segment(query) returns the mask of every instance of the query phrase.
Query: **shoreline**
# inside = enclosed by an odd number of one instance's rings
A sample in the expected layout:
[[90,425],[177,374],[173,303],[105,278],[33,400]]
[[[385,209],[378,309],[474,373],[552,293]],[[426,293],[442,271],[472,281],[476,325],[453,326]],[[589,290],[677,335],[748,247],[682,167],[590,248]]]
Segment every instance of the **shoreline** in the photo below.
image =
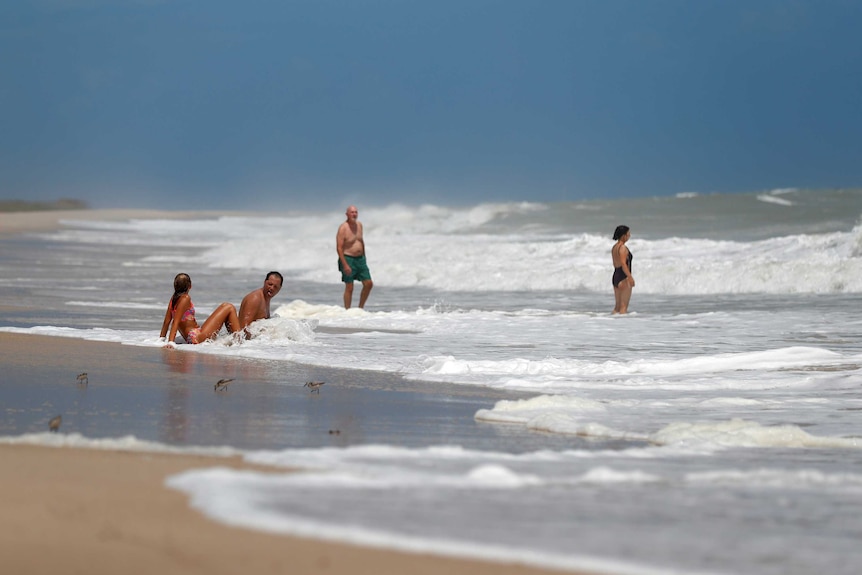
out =
[[254,213],[231,210],[197,211],[181,211],[138,209],[72,209],[68,210],[44,210],[13,212],[0,212],[0,237],[29,232],[41,232],[52,231],[62,228],[62,220],[97,221],[117,221],[133,219],[175,219],[214,218],[235,215],[248,215]]
[[[92,447],[77,444],[51,445],[49,440],[78,432],[89,438],[78,414],[65,412],[59,433],[44,441],[0,443],[0,500],[5,520],[0,523],[0,551],[9,572],[41,574],[58,570],[108,575],[121,571],[136,575],[155,573],[171,574],[256,573],[324,573],[334,575],[377,575],[381,573],[533,575],[580,572],[515,563],[376,548],[233,527],[212,520],[191,507],[188,496],[165,485],[166,478],[192,469],[222,467],[284,473],[290,470],[245,463],[240,455],[219,456],[218,446],[193,443],[176,445],[189,452],[176,453],[122,446],[134,432],[127,429],[112,436],[119,441]],[[90,393],[107,393],[109,380],[122,387],[122,374],[143,371],[170,372],[170,365],[162,364],[162,349],[48,336],[0,332],[3,363],[14,389],[32,385],[46,390],[47,403],[33,406],[22,416],[13,394],[7,404],[12,419],[24,417],[29,421],[13,434],[8,428],[0,433],[11,438],[48,431],[48,419],[63,410],[57,408],[63,394],[84,398],[88,394],[75,383],[76,372],[90,370]],[[197,367],[183,377],[182,389],[191,389]],[[169,357],[180,362],[196,359],[196,354],[176,354]],[[211,397],[214,374],[208,376],[205,397]],[[206,363],[199,368],[206,372],[211,369]],[[173,444],[157,441],[169,448]]]
[[335,575],[375,575],[381,573],[511,575],[539,575],[566,572],[509,563],[502,563],[361,547],[349,544],[317,541],[232,527],[212,521],[190,507],[187,496],[164,485],[167,477],[200,467],[227,467],[260,471],[262,467],[245,464],[241,458],[51,447],[0,444],[0,485],[0,505],[4,510],[4,520],[0,525],[0,549],[6,569],[13,573],[85,572],[98,575],[122,572],[132,575],[212,573],[325,573]]

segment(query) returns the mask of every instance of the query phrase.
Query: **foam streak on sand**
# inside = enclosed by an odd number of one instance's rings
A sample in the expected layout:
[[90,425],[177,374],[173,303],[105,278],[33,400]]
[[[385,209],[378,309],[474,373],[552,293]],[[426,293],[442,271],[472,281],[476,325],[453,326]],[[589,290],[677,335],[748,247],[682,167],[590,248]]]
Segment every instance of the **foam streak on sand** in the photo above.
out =
[[229,525],[258,529],[269,533],[286,534],[335,542],[346,542],[376,549],[395,549],[402,552],[440,555],[448,557],[530,565],[547,569],[625,575],[671,575],[677,571],[665,568],[655,569],[633,565],[623,561],[585,557],[575,557],[506,546],[482,545],[456,540],[430,540],[425,537],[413,537],[394,531],[381,531],[345,524],[341,525],[273,512],[261,501],[256,501],[254,493],[296,488],[287,477],[249,473],[235,473],[228,469],[218,468],[201,471],[193,471],[171,477],[167,482],[169,486],[190,495],[193,506],[212,518]]

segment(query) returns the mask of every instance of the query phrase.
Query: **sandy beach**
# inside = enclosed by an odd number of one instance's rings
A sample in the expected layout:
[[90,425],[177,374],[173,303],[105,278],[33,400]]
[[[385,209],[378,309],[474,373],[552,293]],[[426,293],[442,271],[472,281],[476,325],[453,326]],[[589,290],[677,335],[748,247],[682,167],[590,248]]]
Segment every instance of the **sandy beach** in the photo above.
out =
[[241,212],[177,211],[134,209],[88,209],[80,210],[72,209],[70,210],[46,210],[11,212],[0,212],[0,235],[10,235],[18,233],[50,231],[59,228],[62,220],[99,221],[112,221],[134,219],[170,219],[216,217],[237,214]]
[[223,526],[208,520],[189,507],[185,496],[164,486],[166,476],[199,467],[225,466],[242,467],[241,460],[216,458],[13,445],[0,446],[0,505],[5,519],[0,523],[0,546],[5,572],[22,575],[59,572],[99,574],[202,573],[313,573],[350,574],[408,573],[535,574],[551,572],[527,567],[376,550],[260,533]]

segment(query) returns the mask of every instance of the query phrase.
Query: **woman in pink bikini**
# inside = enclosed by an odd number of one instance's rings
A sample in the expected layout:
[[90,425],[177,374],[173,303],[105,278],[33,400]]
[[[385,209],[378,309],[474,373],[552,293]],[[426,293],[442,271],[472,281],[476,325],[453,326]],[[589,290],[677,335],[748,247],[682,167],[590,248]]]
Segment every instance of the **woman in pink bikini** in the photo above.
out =
[[170,332],[167,342],[166,347],[173,346],[178,330],[187,343],[198,344],[213,338],[218,334],[223,326],[231,333],[237,332],[241,329],[235,305],[227,302],[221,303],[206,320],[202,326],[198,326],[195,316],[195,309],[189,294],[192,284],[190,276],[184,273],[179,273],[174,280],[174,293],[168,305],[159,338],[167,337],[169,328]]

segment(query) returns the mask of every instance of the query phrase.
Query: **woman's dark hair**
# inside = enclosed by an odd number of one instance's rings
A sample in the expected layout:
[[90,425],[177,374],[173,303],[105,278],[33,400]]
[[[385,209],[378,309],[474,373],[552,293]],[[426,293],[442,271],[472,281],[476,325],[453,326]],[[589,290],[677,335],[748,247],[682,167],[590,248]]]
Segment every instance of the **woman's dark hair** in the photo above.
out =
[[624,236],[629,232],[630,228],[624,225],[620,225],[616,227],[613,236],[613,240],[618,240]]
[[188,293],[192,283],[189,275],[184,273],[180,273],[175,276],[174,283],[174,292],[171,305],[175,308],[179,297],[183,294]]

